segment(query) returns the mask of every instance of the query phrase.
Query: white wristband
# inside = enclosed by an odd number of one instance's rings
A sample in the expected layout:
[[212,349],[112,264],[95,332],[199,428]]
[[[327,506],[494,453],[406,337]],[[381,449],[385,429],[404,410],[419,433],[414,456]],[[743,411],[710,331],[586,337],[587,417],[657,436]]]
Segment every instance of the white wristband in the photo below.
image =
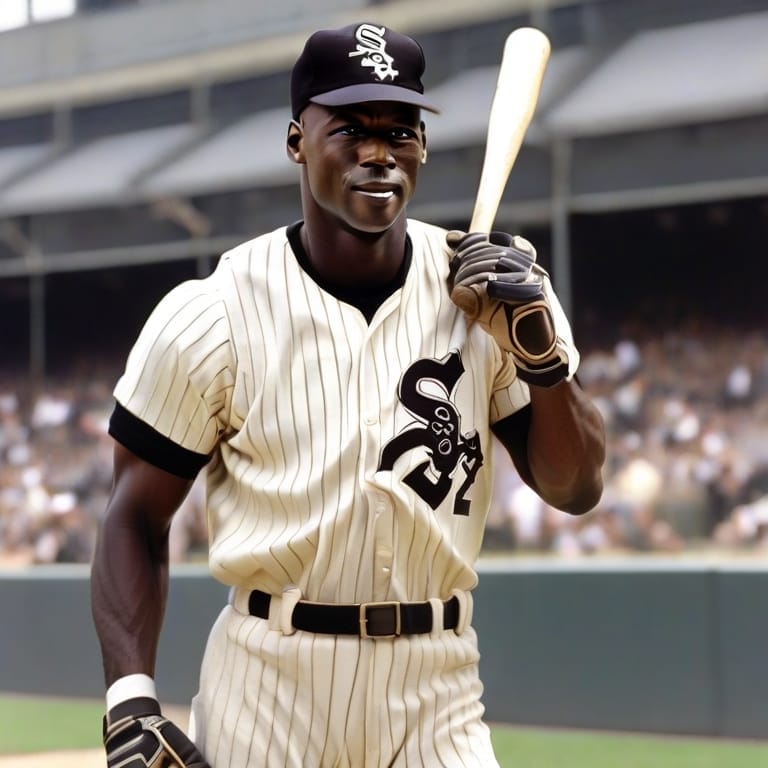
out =
[[157,700],[156,686],[154,680],[149,676],[145,674],[132,674],[120,678],[113,683],[108,689],[106,693],[106,710],[109,711],[118,704],[133,698],[142,697],[151,698]]

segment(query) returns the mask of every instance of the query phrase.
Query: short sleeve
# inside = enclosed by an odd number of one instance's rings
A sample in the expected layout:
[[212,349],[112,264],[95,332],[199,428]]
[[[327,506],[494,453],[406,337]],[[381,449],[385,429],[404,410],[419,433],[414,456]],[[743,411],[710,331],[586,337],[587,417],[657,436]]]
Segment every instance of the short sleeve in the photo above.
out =
[[129,355],[125,370],[114,390],[115,398],[122,407],[161,435],[185,449],[198,454],[210,454],[227,426],[227,417],[235,376],[235,363],[226,309],[216,290],[213,276],[202,280],[193,280],[180,284],[165,296],[151,313]]

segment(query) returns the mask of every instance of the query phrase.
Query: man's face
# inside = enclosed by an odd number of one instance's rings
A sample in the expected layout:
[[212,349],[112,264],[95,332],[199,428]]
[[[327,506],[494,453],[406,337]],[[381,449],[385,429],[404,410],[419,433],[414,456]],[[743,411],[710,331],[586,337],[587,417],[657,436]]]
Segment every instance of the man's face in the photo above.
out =
[[401,214],[414,193],[416,181],[424,152],[424,136],[418,108],[396,102],[370,102],[334,108],[311,104],[301,113],[302,136],[292,153],[293,159],[306,166],[308,184],[315,204],[356,231],[377,232],[387,230]]

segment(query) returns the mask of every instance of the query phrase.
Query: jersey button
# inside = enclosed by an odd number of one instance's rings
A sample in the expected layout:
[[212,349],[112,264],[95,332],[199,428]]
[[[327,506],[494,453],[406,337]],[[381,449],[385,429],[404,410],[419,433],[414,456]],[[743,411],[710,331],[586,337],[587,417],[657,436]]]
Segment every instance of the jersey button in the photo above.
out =
[[377,423],[377,419],[374,415],[370,414],[369,414],[365,416],[364,421],[366,425],[371,426]]

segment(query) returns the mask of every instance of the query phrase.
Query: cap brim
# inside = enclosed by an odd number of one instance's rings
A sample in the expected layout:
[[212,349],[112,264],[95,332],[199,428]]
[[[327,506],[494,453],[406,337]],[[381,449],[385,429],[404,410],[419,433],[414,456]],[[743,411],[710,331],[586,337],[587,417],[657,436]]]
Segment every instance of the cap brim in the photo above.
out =
[[431,112],[439,114],[440,110],[421,94],[416,91],[399,86],[383,84],[368,83],[351,85],[311,97],[311,102],[325,106],[338,106],[375,101],[391,101],[414,105]]

